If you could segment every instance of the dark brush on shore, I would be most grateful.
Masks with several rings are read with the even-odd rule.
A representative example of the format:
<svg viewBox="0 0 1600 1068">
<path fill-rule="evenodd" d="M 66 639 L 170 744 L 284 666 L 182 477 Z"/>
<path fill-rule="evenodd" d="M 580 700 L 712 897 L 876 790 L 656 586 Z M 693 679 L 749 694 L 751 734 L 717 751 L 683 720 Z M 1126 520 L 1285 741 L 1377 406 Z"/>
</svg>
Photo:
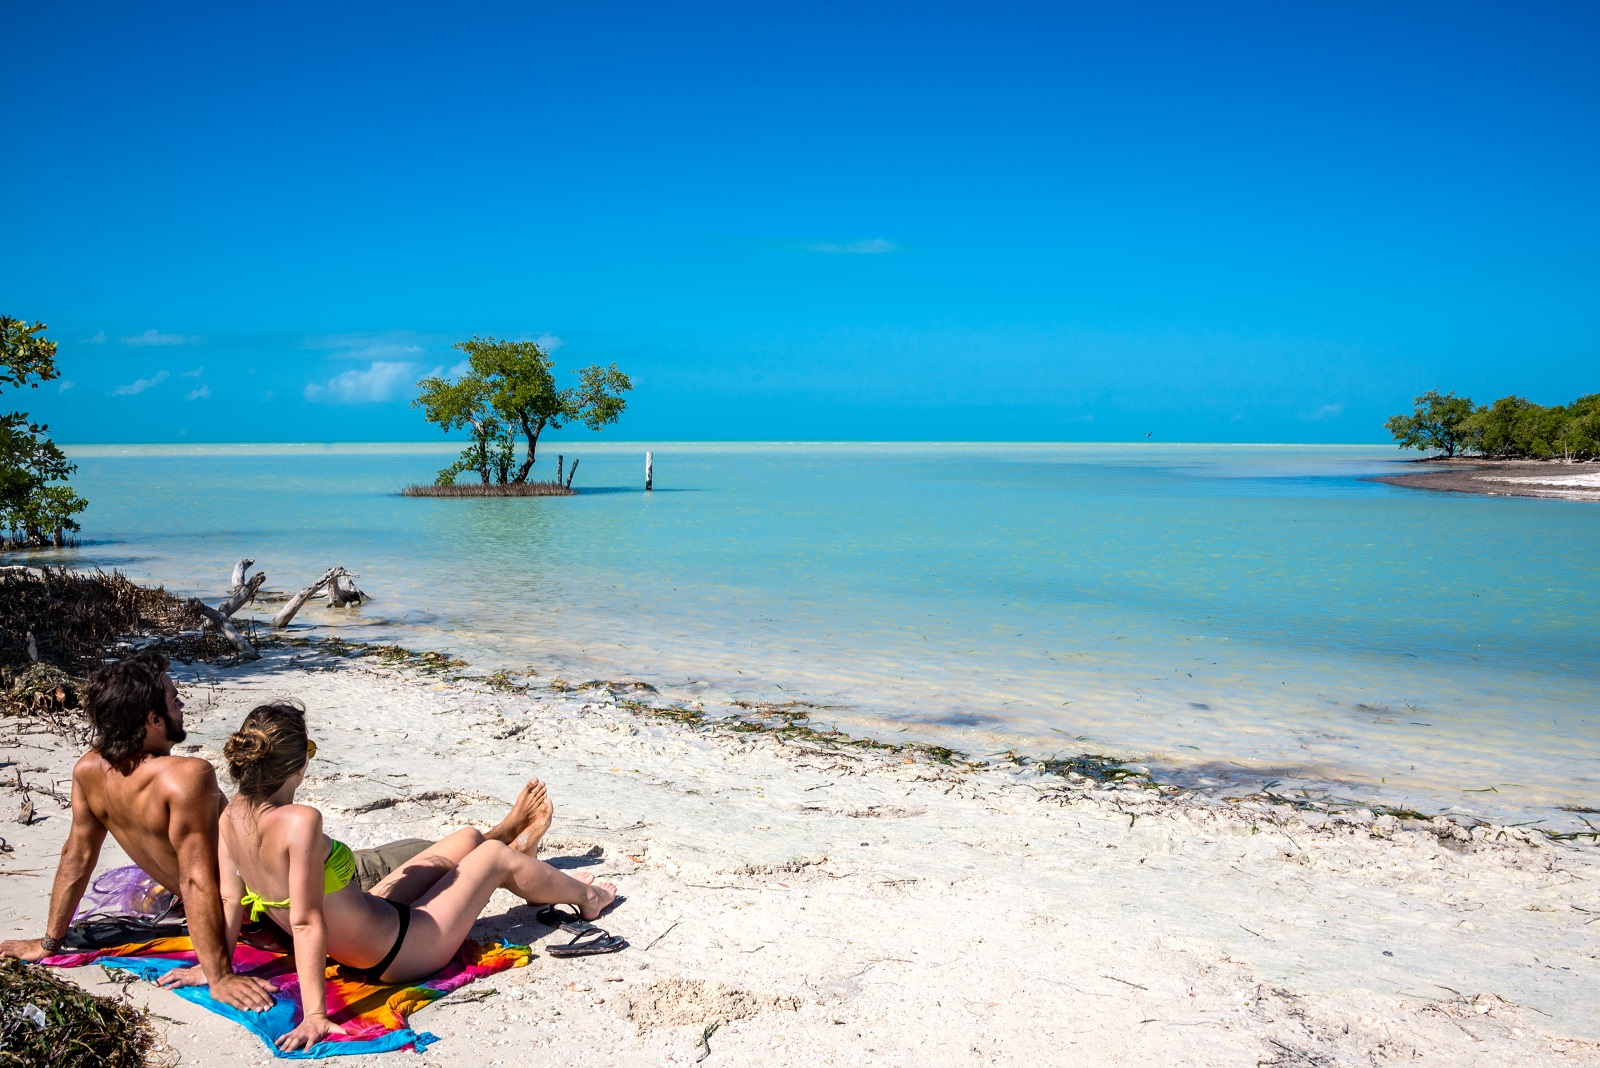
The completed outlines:
<svg viewBox="0 0 1600 1068">
<path fill-rule="evenodd" d="M 141 586 L 117 572 L 75 572 L 62 568 L 15 568 L 0 569 L 0 717 L 17 716 L 38 720 L 55 733 L 71 736 L 81 725 L 76 694 L 83 678 L 110 656 L 125 655 L 133 638 L 139 646 L 153 646 L 182 663 L 232 656 L 236 649 L 218 632 L 205 626 L 204 617 L 190 600 L 175 597 L 160 589 Z"/>
<path fill-rule="evenodd" d="M 415 484 L 402 488 L 399 495 L 410 497 L 436 497 L 467 498 L 571 496 L 577 492 L 555 481 L 551 482 L 440 484 Z"/>
</svg>

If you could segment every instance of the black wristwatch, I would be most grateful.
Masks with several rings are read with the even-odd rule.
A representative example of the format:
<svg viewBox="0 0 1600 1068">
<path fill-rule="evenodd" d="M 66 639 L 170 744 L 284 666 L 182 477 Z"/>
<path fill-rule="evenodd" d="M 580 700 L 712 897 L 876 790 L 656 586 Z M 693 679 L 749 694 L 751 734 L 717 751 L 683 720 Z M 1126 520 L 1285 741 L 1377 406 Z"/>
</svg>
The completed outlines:
<svg viewBox="0 0 1600 1068">
<path fill-rule="evenodd" d="M 51 956 L 56 955 L 63 947 L 65 939 L 52 937 L 47 934 L 40 939 L 41 946 L 47 956 Z"/>
</svg>

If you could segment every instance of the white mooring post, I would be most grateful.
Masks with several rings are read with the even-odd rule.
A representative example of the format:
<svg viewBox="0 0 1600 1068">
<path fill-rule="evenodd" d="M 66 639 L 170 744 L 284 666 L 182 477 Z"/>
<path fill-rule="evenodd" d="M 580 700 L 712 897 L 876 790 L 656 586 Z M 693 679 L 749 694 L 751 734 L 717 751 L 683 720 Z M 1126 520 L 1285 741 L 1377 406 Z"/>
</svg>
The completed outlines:
<svg viewBox="0 0 1600 1068">
<path fill-rule="evenodd" d="M 653 453 L 647 451 L 645 459 L 645 492 L 653 492 Z"/>
</svg>

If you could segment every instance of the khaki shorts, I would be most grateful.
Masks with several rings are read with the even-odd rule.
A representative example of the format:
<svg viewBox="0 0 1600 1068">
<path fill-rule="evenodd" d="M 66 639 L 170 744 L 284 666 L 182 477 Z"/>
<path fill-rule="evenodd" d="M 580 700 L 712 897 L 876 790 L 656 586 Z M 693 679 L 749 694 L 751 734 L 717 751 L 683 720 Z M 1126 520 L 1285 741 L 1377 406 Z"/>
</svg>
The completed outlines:
<svg viewBox="0 0 1600 1068">
<path fill-rule="evenodd" d="M 363 891 L 370 892 L 374 886 L 394 870 L 433 845 L 432 841 L 413 838 L 401 840 L 370 848 L 353 850 L 355 865 L 355 877 Z"/>
</svg>

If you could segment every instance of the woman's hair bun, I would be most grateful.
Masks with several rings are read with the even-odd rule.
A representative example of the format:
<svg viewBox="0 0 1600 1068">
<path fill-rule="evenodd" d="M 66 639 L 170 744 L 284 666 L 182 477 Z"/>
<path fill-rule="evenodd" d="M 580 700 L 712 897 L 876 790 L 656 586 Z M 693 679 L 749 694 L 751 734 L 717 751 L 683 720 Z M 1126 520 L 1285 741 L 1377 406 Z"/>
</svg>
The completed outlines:
<svg viewBox="0 0 1600 1068">
<path fill-rule="evenodd" d="M 231 736 L 224 745 L 223 752 L 230 765 L 230 770 L 236 769 L 241 770 L 265 758 L 271 751 L 272 741 L 265 730 L 255 724 L 247 724 Z M 235 777 L 239 776 L 236 770 Z"/>
</svg>

